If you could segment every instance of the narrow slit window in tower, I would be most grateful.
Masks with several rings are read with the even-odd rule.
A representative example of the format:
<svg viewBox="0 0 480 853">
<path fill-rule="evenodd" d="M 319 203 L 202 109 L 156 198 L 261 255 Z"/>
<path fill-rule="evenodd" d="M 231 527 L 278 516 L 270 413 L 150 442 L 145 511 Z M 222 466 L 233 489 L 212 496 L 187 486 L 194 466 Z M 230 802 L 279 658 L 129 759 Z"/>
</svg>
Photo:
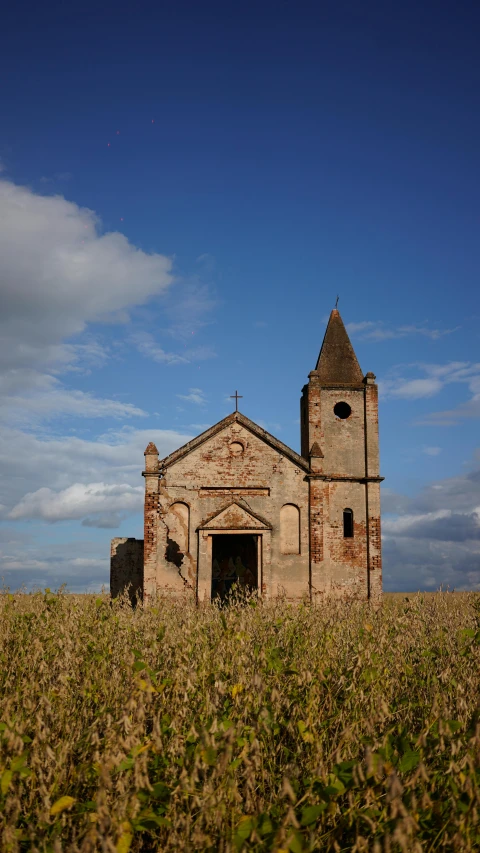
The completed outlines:
<svg viewBox="0 0 480 853">
<path fill-rule="evenodd" d="M 353 515 L 353 511 L 348 508 L 343 510 L 343 522 L 344 538 L 353 538 L 354 534 Z"/>
</svg>

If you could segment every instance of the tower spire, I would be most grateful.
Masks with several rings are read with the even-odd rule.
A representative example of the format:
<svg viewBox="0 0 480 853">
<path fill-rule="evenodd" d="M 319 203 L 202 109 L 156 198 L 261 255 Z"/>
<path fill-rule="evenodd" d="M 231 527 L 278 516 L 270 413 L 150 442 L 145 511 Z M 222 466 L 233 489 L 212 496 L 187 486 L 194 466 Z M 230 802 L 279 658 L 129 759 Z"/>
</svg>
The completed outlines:
<svg viewBox="0 0 480 853">
<path fill-rule="evenodd" d="M 331 313 L 315 369 L 321 385 L 360 385 L 363 381 L 363 374 L 338 309 L 334 308 Z"/>
</svg>

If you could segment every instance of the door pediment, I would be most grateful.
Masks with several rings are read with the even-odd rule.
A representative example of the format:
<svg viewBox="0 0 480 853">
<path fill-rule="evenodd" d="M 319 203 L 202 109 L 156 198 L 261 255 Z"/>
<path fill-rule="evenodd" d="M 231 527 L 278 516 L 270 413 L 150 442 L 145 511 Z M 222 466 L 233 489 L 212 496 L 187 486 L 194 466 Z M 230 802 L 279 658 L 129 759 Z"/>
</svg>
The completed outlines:
<svg viewBox="0 0 480 853">
<path fill-rule="evenodd" d="M 208 529 L 219 530 L 271 530 L 272 526 L 264 519 L 248 510 L 244 507 L 237 503 L 233 502 L 222 510 L 216 514 L 203 524 L 201 524 L 199 529 L 208 530 Z"/>
</svg>

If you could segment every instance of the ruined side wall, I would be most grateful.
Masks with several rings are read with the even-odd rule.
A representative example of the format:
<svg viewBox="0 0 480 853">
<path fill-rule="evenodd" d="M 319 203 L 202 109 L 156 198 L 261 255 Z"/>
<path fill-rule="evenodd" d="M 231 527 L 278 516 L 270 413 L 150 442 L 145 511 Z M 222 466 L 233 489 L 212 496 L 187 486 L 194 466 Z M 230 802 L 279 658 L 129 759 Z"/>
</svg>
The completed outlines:
<svg viewBox="0 0 480 853">
<path fill-rule="evenodd" d="M 238 422 L 234 422 L 177 462 L 170 466 L 160 484 L 160 509 L 157 538 L 157 588 L 180 592 L 188 588 L 194 596 L 196 592 L 199 538 L 197 529 L 234 500 L 272 525 L 271 539 L 270 570 L 264 573 L 262 594 L 269 597 L 284 594 L 290 598 L 300 598 L 309 593 L 308 482 L 304 471 L 281 453 L 264 442 Z M 189 508 L 189 549 L 179 566 L 166 558 L 169 537 L 168 514 L 174 502 L 184 502 Z M 300 511 L 300 554 L 283 554 L 280 541 L 280 510 L 286 504 L 294 504 Z M 170 557 L 176 555 L 170 547 Z"/>
<path fill-rule="evenodd" d="M 142 596 L 143 584 L 144 541 L 131 538 L 117 537 L 111 540 L 110 583 L 110 592 L 113 599 L 127 590 L 132 601 Z"/>
</svg>

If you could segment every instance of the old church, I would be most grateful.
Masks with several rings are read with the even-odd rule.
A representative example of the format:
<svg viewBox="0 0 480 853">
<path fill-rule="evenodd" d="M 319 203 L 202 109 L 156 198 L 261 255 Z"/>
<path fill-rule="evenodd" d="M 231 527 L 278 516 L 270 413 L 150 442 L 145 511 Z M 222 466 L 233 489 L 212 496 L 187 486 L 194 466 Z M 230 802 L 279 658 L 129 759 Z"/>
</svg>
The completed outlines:
<svg viewBox="0 0 480 853">
<path fill-rule="evenodd" d="M 379 449 L 378 436 L 378 396 L 374 373 L 362 372 L 338 310 L 332 310 L 315 369 L 310 372 L 300 400 L 301 454 L 293 450 L 237 410 L 162 460 L 153 442 L 145 450 L 144 540 L 116 538 L 111 543 L 111 591 L 114 596 L 128 586 L 147 601 L 157 595 L 188 595 L 201 602 L 226 597 L 234 585 L 256 591 L 265 598 L 282 596 L 290 600 L 317 600 L 329 595 L 378 600 L 382 589 L 381 566 Z"/>
</svg>

